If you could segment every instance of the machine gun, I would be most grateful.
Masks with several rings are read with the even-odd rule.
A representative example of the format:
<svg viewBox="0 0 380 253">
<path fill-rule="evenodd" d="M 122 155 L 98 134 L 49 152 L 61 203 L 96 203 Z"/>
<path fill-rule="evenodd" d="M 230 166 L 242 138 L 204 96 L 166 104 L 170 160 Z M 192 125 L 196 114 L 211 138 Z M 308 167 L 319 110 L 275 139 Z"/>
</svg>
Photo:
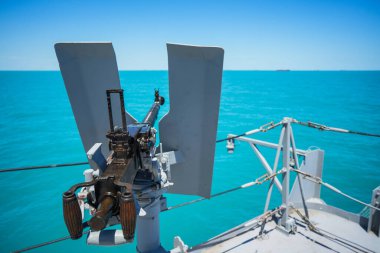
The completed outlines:
<svg viewBox="0 0 380 253">
<path fill-rule="evenodd" d="M 134 237 L 136 218 L 136 212 L 135 201 L 133 195 L 133 186 L 136 179 L 140 182 L 138 184 L 160 185 L 162 180 L 161 173 L 157 167 L 152 166 L 155 150 L 156 131 L 153 127 L 157 118 L 160 106 L 164 104 L 164 98 L 159 95 L 159 91 L 155 89 L 155 97 L 154 102 L 142 123 L 134 123 L 127 126 L 123 92 L 122 89 L 106 90 L 110 130 L 107 132 L 106 136 L 109 140 L 109 147 L 110 153 L 107 159 L 107 164 L 105 170 L 91 181 L 74 185 L 67 191 L 63 195 L 63 205 L 64 219 L 68 230 L 72 239 L 77 239 L 81 237 L 83 232 L 82 217 L 82 212 L 75 191 L 81 187 L 89 187 L 93 186 L 93 191 L 88 191 L 86 198 L 87 203 L 93 208 L 94 212 L 93 217 L 87 222 L 92 231 L 99 231 L 104 229 L 107 225 L 111 217 L 116 217 L 120 222 L 122 226 L 123 235 L 126 241 L 132 241 Z M 111 96 L 114 93 L 119 94 L 122 123 L 122 127 L 114 126 Z"/>
<path fill-rule="evenodd" d="M 165 192 L 210 197 L 221 88 L 224 52 L 222 48 L 171 44 L 167 44 L 170 110 L 158 123 L 160 141 L 157 152 L 154 144 L 156 131 L 153 126 L 160 108 L 164 101 L 156 90 L 154 103 L 142 122 L 138 123 L 132 115 L 124 109 L 123 94 L 120 90 L 120 79 L 114 50 L 111 43 L 56 43 L 55 48 L 62 75 L 84 149 L 87 153 L 91 169 L 84 170 L 85 182 L 73 186 L 64 195 L 63 199 L 65 221 L 72 239 L 80 238 L 83 233 L 83 226 L 90 225 L 86 243 L 93 245 L 113 245 L 127 243 L 133 239 L 136 225 L 136 250 L 141 253 L 166 252 L 161 245 L 159 213 L 166 209 L 166 199 L 163 195 Z M 89 210 L 92 217 L 88 222 L 82 223 L 85 219 L 84 214 L 85 209 Z M 123 230 L 106 228 L 120 222 Z M 120 101 L 113 99 L 111 104 L 111 96 L 120 95 Z M 121 115 L 111 108 L 121 108 Z M 108 106 L 104 96 L 108 89 Z M 108 142 L 110 150 L 103 148 Z M 110 121 L 105 120 L 108 114 Z"/>
</svg>

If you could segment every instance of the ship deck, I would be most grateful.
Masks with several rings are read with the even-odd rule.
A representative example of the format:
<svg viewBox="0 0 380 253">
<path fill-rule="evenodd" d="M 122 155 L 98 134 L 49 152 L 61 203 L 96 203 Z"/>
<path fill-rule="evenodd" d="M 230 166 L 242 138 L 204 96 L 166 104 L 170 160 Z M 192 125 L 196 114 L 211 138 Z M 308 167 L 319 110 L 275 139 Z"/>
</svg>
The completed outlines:
<svg viewBox="0 0 380 253">
<path fill-rule="evenodd" d="M 295 220 L 297 228 L 295 233 L 287 233 L 277 226 L 276 217 L 272 216 L 263 226 L 263 222 L 256 218 L 246 222 L 241 225 L 213 238 L 206 242 L 191 248 L 189 252 L 256 252 L 357 252 L 380 252 L 380 237 L 376 236 L 373 232 L 368 232 L 359 224 L 358 220 L 354 221 L 351 217 L 343 215 L 335 209 L 328 210 L 329 205 L 323 208 L 309 209 L 309 221 L 317 228 L 315 232 L 309 228 L 307 220 L 303 219 L 304 214 L 303 209 L 297 209 L 301 214 L 300 216 L 294 209 L 290 212 L 290 216 Z"/>
</svg>

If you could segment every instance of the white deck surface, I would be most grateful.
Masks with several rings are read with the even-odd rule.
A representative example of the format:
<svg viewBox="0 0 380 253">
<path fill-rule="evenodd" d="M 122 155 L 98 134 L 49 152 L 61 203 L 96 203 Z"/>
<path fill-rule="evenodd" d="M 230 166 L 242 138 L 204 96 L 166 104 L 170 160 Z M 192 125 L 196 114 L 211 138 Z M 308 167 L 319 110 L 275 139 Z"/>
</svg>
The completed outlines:
<svg viewBox="0 0 380 253">
<path fill-rule="evenodd" d="M 251 227 L 254 220 L 246 222 L 236 230 L 233 229 L 220 236 L 215 237 L 204 244 L 195 247 L 189 252 L 282 252 L 360 252 L 380 252 L 380 239 L 373 232 L 368 233 L 358 224 L 342 217 L 322 211 L 316 210 L 309 210 L 310 219 L 323 235 L 321 235 L 309 230 L 307 226 L 295 212 L 291 212 L 291 217 L 296 218 L 297 228 L 297 233 L 288 235 L 276 227 L 276 223 L 272 220 L 265 225 L 266 234 L 262 236 L 258 237 L 260 227 L 255 226 Z"/>
</svg>

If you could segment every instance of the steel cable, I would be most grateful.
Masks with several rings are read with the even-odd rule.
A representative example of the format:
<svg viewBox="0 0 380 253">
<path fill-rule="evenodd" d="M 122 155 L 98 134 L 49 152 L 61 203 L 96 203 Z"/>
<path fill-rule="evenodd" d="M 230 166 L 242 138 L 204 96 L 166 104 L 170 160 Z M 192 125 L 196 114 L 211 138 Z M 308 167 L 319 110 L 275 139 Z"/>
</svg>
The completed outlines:
<svg viewBox="0 0 380 253">
<path fill-rule="evenodd" d="M 76 166 L 88 164 L 88 162 L 78 162 L 74 163 L 70 163 L 58 164 L 44 165 L 36 166 L 22 167 L 16 168 L 0 169 L 0 173 L 5 172 L 26 171 L 24 170 L 26 170 L 45 169 L 63 167 Z"/>
</svg>

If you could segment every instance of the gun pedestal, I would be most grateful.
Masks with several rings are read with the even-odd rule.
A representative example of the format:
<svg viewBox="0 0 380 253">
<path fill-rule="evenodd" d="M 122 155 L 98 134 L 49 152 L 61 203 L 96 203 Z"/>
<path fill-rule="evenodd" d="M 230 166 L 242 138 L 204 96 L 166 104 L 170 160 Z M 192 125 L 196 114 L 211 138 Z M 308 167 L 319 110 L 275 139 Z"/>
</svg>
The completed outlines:
<svg viewBox="0 0 380 253">
<path fill-rule="evenodd" d="M 162 196 L 162 192 L 155 192 L 156 197 L 152 198 L 148 201 L 153 201 L 150 203 L 143 203 L 141 200 L 140 204 L 150 205 L 142 210 L 137 217 L 137 252 L 160 252 L 160 248 L 165 252 L 161 246 L 160 241 L 160 223 L 159 216 L 161 209 L 161 201 L 160 197 Z"/>
<path fill-rule="evenodd" d="M 96 180 L 91 183 L 95 186 L 91 190 L 87 188 L 87 202 L 93 209 L 93 216 L 88 222 L 91 232 L 88 238 L 88 244 L 108 245 L 113 241 L 119 243 L 126 243 L 134 241 L 136 222 L 139 227 L 139 233 L 138 248 L 140 252 L 149 252 L 160 248 L 159 224 L 160 200 L 165 189 L 166 175 L 157 162 L 152 162 L 155 157 L 155 135 L 156 131 L 153 127 L 156 120 L 160 107 L 164 102 L 163 98 L 159 96 L 158 90 L 155 91 L 155 100 L 142 123 L 134 123 L 127 126 L 123 95 L 123 90 L 119 89 L 106 90 L 109 119 L 109 130 L 106 135 L 109 140 L 110 155 L 107 160 L 107 164 L 101 174 L 96 176 Z M 83 228 L 81 208 L 74 192 L 79 187 L 75 186 L 75 190 L 71 189 L 64 194 L 64 211 L 66 224 L 72 238 L 77 239 L 81 237 Z M 111 94 L 119 94 L 122 127 L 114 126 Z M 110 232 L 104 229 L 116 220 L 121 223 L 123 239 L 119 232 Z M 91 150 L 92 154 L 98 153 L 101 145 L 95 144 Z M 141 208 L 137 219 L 135 200 Z M 101 163 L 93 168 L 102 168 Z"/>
</svg>

